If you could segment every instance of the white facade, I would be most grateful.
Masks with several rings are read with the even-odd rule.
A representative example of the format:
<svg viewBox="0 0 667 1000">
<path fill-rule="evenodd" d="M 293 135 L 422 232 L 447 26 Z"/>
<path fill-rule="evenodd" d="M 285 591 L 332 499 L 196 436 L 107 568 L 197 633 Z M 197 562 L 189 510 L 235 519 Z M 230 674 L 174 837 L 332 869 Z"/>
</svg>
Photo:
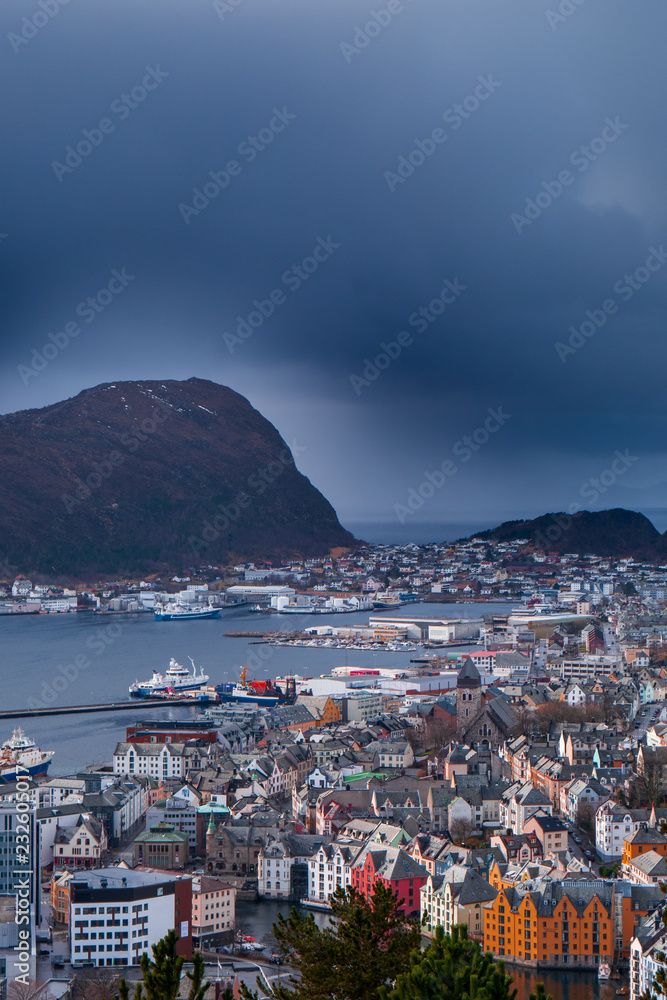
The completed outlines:
<svg viewBox="0 0 667 1000">
<path fill-rule="evenodd" d="M 174 880 L 167 880 L 164 875 L 151 872 L 141 872 L 115 867 L 84 873 L 70 881 L 70 960 L 72 965 L 91 964 L 96 966 L 137 965 L 142 954 L 151 952 L 151 948 L 175 926 L 175 907 Z M 191 926 L 177 927 L 180 936 L 190 936 Z"/>
<path fill-rule="evenodd" d="M 55 808 L 64 804 L 82 804 L 85 791 L 85 783 L 82 779 L 62 778 L 54 778 L 38 786 L 39 808 Z"/>
<path fill-rule="evenodd" d="M 260 851 L 258 862 L 258 895 L 263 898 L 284 899 L 289 898 L 290 892 L 291 868 L 294 860 L 289 854 L 284 845 L 280 843 L 272 843 Z"/>
<path fill-rule="evenodd" d="M 140 744 L 118 743 L 113 755 L 114 773 L 122 775 L 146 775 L 157 780 L 184 776 L 185 768 L 184 748 L 182 744 Z"/>
<path fill-rule="evenodd" d="M 308 859 L 308 899 L 313 902 L 328 903 L 331 895 L 340 887 L 345 888 L 351 884 L 351 862 L 357 850 L 345 849 L 344 845 L 338 844 L 333 844 L 327 847 L 323 847 L 312 857 Z"/>
<path fill-rule="evenodd" d="M 605 861 L 620 860 L 623 853 L 623 842 L 626 837 L 631 835 L 639 829 L 641 821 L 632 819 L 631 813 L 608 800 L 598 807 L 595 818 L 595 846 L 600 857 Z"/>
</svg>

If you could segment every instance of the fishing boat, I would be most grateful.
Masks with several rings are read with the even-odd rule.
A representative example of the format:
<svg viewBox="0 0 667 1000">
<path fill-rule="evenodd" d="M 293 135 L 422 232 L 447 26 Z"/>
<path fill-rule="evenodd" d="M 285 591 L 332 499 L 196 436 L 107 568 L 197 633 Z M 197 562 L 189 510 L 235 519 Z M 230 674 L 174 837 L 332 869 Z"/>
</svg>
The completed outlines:
<svg viewBox="0 0 667 1000">
<path fill-rule="evenodd" d="M 598 969 L 598 980 L 603 981 L 609 980 L 611 977 L 611 969 L 609 964 L 605 962 L 600 962 Z"/>
<path fill-rule="evenodd" d="M 185 620 L 218 618 L 220 614 L 220 609 L 209 606 L 195 606 L 170 603 L 163 605 L 156 605 L 154 612 L 156 621 Z"/>
<path fill-rule="evenodd" d="M 16 781 L 18 777 L 32 776 L 46 773 L 55 751 L 41 751 L 30 738 L 26 737 L 22 729 L 18 728 L 13 731 L 12 737 L 0 746 L 0 784 Z"/>
<path fill-rule="evenodd" d="M 199 674 L 191 657 L 192 673 L 185 667 L 179 664 L 172 658 L 168 669 L 164 675 L 154 670 L 152 676 L 149 680 L 141 682 L 137 680 L 129 686 L 129 694 L 134 697 L 148 697 L 165 693 L 177 694 L 181 692 L 185 692 L 203 687 L 209 681 L 209 676 L 200 667 Z"/>
</svg>

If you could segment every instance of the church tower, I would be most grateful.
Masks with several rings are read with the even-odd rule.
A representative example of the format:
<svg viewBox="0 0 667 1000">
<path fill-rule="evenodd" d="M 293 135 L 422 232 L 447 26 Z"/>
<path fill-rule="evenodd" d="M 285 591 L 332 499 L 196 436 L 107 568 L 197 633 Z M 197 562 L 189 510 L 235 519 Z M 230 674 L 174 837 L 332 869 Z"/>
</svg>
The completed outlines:
<svg viewBox="0 0 667 1000">
<path fill-rule="evenodd" d="M 472 722 L 482 710 L 481 693 L 481 678 L 478 670 L 471 657 L 466 657 L 457 679 L 456 697 L 457 715 L 457 739 L 461 738 Z"/>
</svg>

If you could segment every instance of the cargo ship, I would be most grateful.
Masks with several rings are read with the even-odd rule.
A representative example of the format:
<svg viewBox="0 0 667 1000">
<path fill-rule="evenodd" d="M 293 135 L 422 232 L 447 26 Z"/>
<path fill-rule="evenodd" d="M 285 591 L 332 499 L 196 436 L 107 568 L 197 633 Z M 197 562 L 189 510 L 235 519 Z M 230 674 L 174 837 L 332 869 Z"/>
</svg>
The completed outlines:
<svg viewBox="0 0 667 1000">
<path fill-rule="evenodd" d="M 141 682 L 137 680 L 129 686 L 129 694 L 134 697 L 148 697 L 165 693 L 171 693 L 176 694 L 201 688 L 208 682 L 209 676 L 200 668 L 199 674 L 191 657 L 192 673 L 185 667 L 179 664 L 172 657 L 169 667 L 164 675 L 154 670 L 152 676 L 149 680 Z"/>
<path fill-rule="evenodd" d="M 32 740 L 25 736 L 24 732 L 19 728 L 14 730 L 11 738 L 0 746 L 0 784 L 12 782 L 22 777 L 46 774 L 54 751 L 41 751 Z"/>
</svg>

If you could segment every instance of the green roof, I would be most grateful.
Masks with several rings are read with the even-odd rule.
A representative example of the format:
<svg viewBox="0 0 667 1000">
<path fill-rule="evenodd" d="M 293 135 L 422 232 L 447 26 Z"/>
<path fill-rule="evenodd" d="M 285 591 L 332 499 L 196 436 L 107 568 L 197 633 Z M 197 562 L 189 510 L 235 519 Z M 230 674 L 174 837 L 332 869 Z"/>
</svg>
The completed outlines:
<svg viewBox="0 0 667 1000">
<path fill-rule="evenodd" d="M 154 826 L 138 835 L 135 839 L 135 843 L 186 843 L 189 839 L 189 834 L 178 831 L 166 824 L 161 823 Z"/>
<path fill-rule="evenodd" d="M 360 773 L 351 775 L 343 777 L 344 782 L 350 782 L 367 778 L 373 777 L 378 778 L 382 778 L 385 776 L 384 772 L 362 772 Z"/>
</svg>

